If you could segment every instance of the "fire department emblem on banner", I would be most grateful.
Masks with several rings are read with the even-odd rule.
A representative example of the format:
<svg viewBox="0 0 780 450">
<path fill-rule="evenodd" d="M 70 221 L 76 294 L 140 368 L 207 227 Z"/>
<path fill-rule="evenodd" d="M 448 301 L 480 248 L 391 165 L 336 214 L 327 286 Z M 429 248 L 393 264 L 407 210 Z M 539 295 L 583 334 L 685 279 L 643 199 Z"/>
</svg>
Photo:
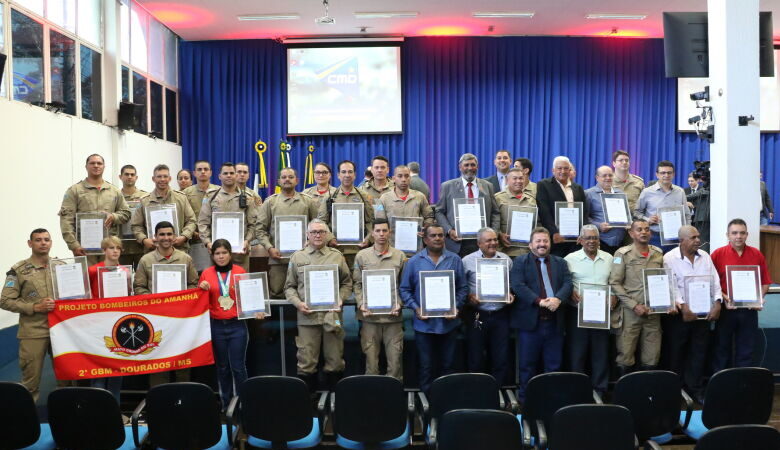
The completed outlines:
<svg viewBox="0 0 780 450">
<path fill-rule="evenodd" d="M 162 339 L 162 330 L 155 331 L 150 321 L 142 315 L 134 314 L 130 314 L 122 317 L 114 324 L 111 336 L 105 336 L 104 341 L 107 348 L 113 353 L 120 356 L 130 357 L 141 354 L 144 355 L 149 353 L 159 346 Z"/>
</svg>

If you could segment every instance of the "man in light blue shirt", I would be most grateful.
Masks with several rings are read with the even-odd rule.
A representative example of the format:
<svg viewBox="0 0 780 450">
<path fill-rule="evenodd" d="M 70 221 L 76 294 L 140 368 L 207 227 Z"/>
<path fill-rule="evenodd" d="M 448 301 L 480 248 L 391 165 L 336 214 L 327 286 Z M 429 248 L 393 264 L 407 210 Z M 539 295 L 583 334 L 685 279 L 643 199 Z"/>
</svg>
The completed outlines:
<svg viewBox="0 0 780 450">
<path fill-rule="evenodd" d="M 625 228 L 615 227 L 610 227 L 606 222 L 606 218 L 601 199 L 601 193 L 624 193 L 621 189 L 613 186 L 613 181 L 614 175 L 612 169 L 608 166 L 602 166 L 597 169 L 596 177 L 597 184 L 585 191 L 587 201 L 589 205 L 589 216 L 586 221 L 592 224 L 598 228 L 600 232 L 601 249 L 609 254 L 613 254 L 621 245 L 626 233 Z M 631 217 L 627 217 L 628 225 L 632 222 Z"/>
<path fill-rule="evenodd" d="M 488 373 L 486 369 L 486 361 L 488 354 L 492 365 L 490 372 L 501 386 L 507 383 L 509 332 L 509 308 L 505 307 L 514 301 L 514 296 L 509 292 L 508 303 L 494 302 L 479 302 L 477 294 L 477 259 L 507 259 L 509 271 L 512 266 L 512 260 L 505 254 L 497 251 L 498 245 L 498 237 L 496 231 L 491 228 L 483 228 L 478 232 L 477 241 L 479 249 L 463 257 L 463 264 L 469 286 L 468 304 L 464 309 L 463 315 L 465 323 L 468 355 L 467 364 L 469 372 L 476 373 Z M 509 291 L 508 278 L 504 283 Z"/>
<path fill-rule="evenodd" d="M 687 204 L 687 198 L 683 189 L 672 183 L 675 173 L 674 165 L 669 161 L 660 161 L 657 166 L 656 173 L 658 182 L 645 188 L 640 195 L 637 207 L 633 214 L 635 219 L 647 221 L 650 225 L 652 233 L 650 244 L 661 248 L 666 253 L 673 249 L 676 245 L 661 246 L 660 233 L 660 216 L 658 212 L 659 208 L 677 206 L 683 206 L 685 216 L 683 225 L 690 223 L 691 214 Z M 668 240 L 673 240 L 678 243 L 680 239 L 676 236 L 664 236 Z"/>
<path fill-rule="evenodd" d="M 591 223 L 582 227 L 578 242 L 583 248 L 565 257 L 573 282 L 574 288 L 572 292 L 571 301 L 567 306 L 567 345 L 569 349 L 569 369 L 574 372 L 585 373 L 587 356 L 590 351 L 591 369 L 591 377 L 593 389 L 602 395 L 607 391 L 609 372 L 608 346 L 609 342 L 609 331 L 601 329 L 578 328 L 578 304 L 581 300 L 581 289 L 580 285 L 584 283 L 608 286 L 612 262 L 612 256 L 608 253 L 599 249 L 600 240 L 598 228 Z M 611 310 L 617 303 L 616 296 L 608 299 Z M 610 316 L 604 317 L 610 324 Z"/>
</svg>

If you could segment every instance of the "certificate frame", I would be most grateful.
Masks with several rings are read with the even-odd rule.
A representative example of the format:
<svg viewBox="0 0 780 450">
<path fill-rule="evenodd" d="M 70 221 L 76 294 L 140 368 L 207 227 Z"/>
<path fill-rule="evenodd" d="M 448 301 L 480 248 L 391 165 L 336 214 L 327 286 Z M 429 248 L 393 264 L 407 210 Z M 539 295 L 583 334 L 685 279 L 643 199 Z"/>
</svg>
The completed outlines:
<svg viewBox="0 0 780 450">
<path fill-rule="evenodd" d="M 685 212 L 685 207 L 681 205 L 677 206 L 658 207 L 657 213 L 659 220 L 659 224 L 660 241 L 662 246 L 676 245 L 680 244 L 679 235 L 669 236 L 664 232 L 663 217 L 664 213 L 670 212 L 679 211 L 681 219 L 681 227 L 688 224 L 687 218 Z"/>
<path fill-rule="evenodd" d="M 187 268 L 186 264 L 152 264 L 152 288 L 151 290 L 153 294 L 162 293 L 158 288 L 158 274 L 161 272 L 179 272 L 181 275 L 181 285 L 179 290 L 187 290 Z M 175 291 L 163 291 L 166 292 L 177 292 Z"/>
<path fill-rule="evenodd" d="M 610 311 L 611 299 L 611 288 L 609 285 L 605 285 L 589 283 L 579 283 L 578 290 L 580 297 L 580 301 L 577 306 L 578 313 L 578 328 L 596 329 L 603 330 L 609 330 L 611 323 Z M 604 321 L 600 321 L 586 320 L 584 315 L 585 305 L 585 297 L 584 292 L 587 290 L 595 290 L 605 292 L 605 298 Z"/>
<path fill-rule="evenodd" d="M 737 308 L 760 308 L 763 304 L 763 295 L 761 273 L 760 266 L 756 265 L 727 265 L 725 274 L 727 281 L 727 291 L 730 303 Z M 743 271 L 749 271 L 755 273 L 756 286 L 755 287 L 757 300 L 734 300 L 733 285 L 733 272 L 741 272 Z"/>
<path fill-rule="evenodd" d="M 375 269 L 373 270 L 363 270 L 361 275 L 363 299 L 363 303 L 372 315 L 389 315 L 399 307 L 399 303 L 396 273 L 395 269 Z M 388 308 L 374 307 L 370 307 L 368 303 L 368 298 L 370 293 L 368 287 L 369 285 L 368 278 L 374 276 L 389 276 L 390 280 L 391 306 Z"/>
<path fill-rule="evenodd" d="M 503 258 L 476 258 L 476 296 L 479 301 L 486 303 L 509 303 L 509 259 Z M 483 280 L 484 276 L 483 274 L 484 270 L 488 266 L 499 266 L 503 268 L 500 276 L 503 280 L 504 284 L 503 295 L 493 295 L 485 294 L 483 289 L 485 284 Z"/>
<path fill-rule="evenodd" d="M 54 258 L 50 260 L 49 267 L 50 275 L 52 282 L 52 286 L 55 300 L 64 300 L 87 299 L 91 298 L 92 296 L 88 273 L 88 264 L 86 255 L 68 258 Z M 64 265 L 78 265 L 80 268 L 75 269 L 81 271 L 83 283 L 82 285 L 83 293 L 79 295 L 62 295 L 62 290 L 57 275 L 57 267 Z"/>
<path fill-rule="evenodd" d="M 675 300 L 674 279 L 670 269 L 662 268 L 647 268 L 642 270 L 643 291 L 645 306 L 649 308 L 651 314 L 666 314 L 671 308 L 675 307 Z M 648 276 L 666 275 L 669 293 L 669 304 L 651 306 L 649 300 L 649 289 Z"/>
<path fill-rule="evenodd" d="M 558 234 L 564 238 L 564 242 L 575 242 L 578 240 L 583 224 L 583 202 L 579 202 L 555 201 L 555 225 L 558 230 Z M 560 217 L 562 209 L 578 209 L 578 229 L 576 235 L 570 234 L 565 234 L 560 232 Z"/>
<path fill-rule="evenodd" d="M 131 241 L 136 241 L 134 234 L 132 230 L 132 219 L 139 209 L 141 209 L 142 203 L 138 200 L 128 200 L 127 203 L 131 213 L 129 220 L 120 226 L 120 236 L 122 240 Z"/>
<path fill-rule="evenodd" d="M 191 244 L 188 252 L 192 259 L 197 272 L 199 273 L 212 265 L 211 256 L 206 246 L 203 242 L 196 242 Z"/>
<path fill-rule="evenodd" d="M 362 201 L 358 203 L 332 203 L 331 210 L 331 217 L 332 229 L 331 231 L 340 245 L 358 245 L 362 243 L 365 238 L 365 217 L 364 204 Z M 358 210 L 358 239 L 352 239 L 339 237 L 338 217 L 337 210 Z"/>
<path fill-rule="evenodd" d="M 304 279 L 305 287 L 304 292 L 305 296 L 304 301 L 307 307 L 312 311 L 338 311 L 341 309 L 339 305 L 340 298 L 339 285 L 339 278 L 338 276 L 339 266 L 335 264 L 331 264 L 329 265 L 310 265 L 304 266 Z M 312 298 L 310 278 L 312 272 L 321 272 L 319 271 L 329 272 L 333 279 L 333 297 L 334 301 L 332 303 L 312 304 Z"/>
<path fill-rule="evenodd" d="M 274 234 L 274 247 L 281 253 L 282 257 L 289 257 L 296 251 L 303 249 L 305 247 L 306 243 L 307 216 L 303 215 L 285 215 L 281 216 L 274 216 L 273 220 Z M 281 226 L 282 222 L 299 222 L 301 225 L 301 230 L 300 237 L 301 247 L 295 250 L 283 249 L 281 247 Z"/>
<path fill-rule="evenodd" d="M 102 240 L 106 238 L 109 234 L 109 230 L 105 226 L 105 222 L 107 214 L 103 212 L 87 212 L 83 213 L 76 213 L 76 228 L 77 238 L 83 249 L 87 255 L 98 255 L 105 254 L 101 247 Z M 98 243 L 97 242 L 97 247 L 88 246 L 84 245 L 84 240 L 82 237 L 82 220 L 100 220 L 102 225 L 102 234 Z"/>
<path fill-rule="evenodd" d="M 538 207 L 511 205 L 509 205 L 507 211 L 507 228 L 505 232 L 508 237 L 511 247 L 527 247 L 530 242 L 530 234 L 538 224 Z M 532 220 L 533 224 L 529 233 L 528 239 L 512 239 L 513 221 L 513 212 L 530 213 L 534 215 Z"/>
<path fill-rule="evenodd" d="M 404 252 L 408 256 L 414 255 L 423 248 L 422 239 L 418 234 L 416 240 L 418 246 L 414 249 L 410 249 L 402 248 L 397 245 L 396 237 L 397 237 L 396 231 L 397 221 L 406 222 L 415 222 L 417 225 L 417 231 L 418 233 L 422 230 L 423 218 L 419 217 L 398 217 L 392 216 L 390 218 L 390 222 L 392 241 L 392 247 Z"/>
<path fill-rule="evenodd" d="M 453 270 L 436 270 L 432 271 L 419 271 L 419 282 L 420 316 L 427 319 L 432 318 L 452 318 L 456 316 L 457 312 L 455 294 L 455 274 Z M 431 309 L 427 307 L 427 299 L 425 286 L 429 279 L 441 277 L 448 278 L 450 289 L 449 308 L 445 309 Z"/>
<path fill-rule="evenodd" d="M 105 296 L 105 292 L 103 280 L 103 273 L 121 272 L 126 274 L 127 288 L 127 296 L 131 296 L 134 295 L 132 285 L 133 287 L 133 275 L 134 273 L 132 265 L 118 265 L 116 266 L 105 266 L 97 267 L 97 274 L 98 294 L 99 298 L 114 298 L 117 296 L 107 297 Z"/>
<path fill-rule="evenodd" d="M 144 207 L 146 229 L 147 231 L 147 237 L 152 238 L 156 235 L 154 228 L 158 222 L 153 222 L 151 218 L 151 212 L 169 209 L 174 211 L 172 212 L 174 230 L 176 236 L 180 236 L 180 226 L 178 220 L 178 211 L 177 206 L 174 202 L 173 204 L 162 204 L 148 205 Z"/>
<path fill-rule="evenodd" d="M 453 198 L 453 209 L 455 221 L 456 233 L 460 239 L 477 239 L 479 229 L 487 227 L 485 201 L 484 197 L 481 196 L 476 198 Z M 459 205 L 472 205 L 474 204 L 479 205 L 480 217 L 480 225 L 476 231 L 463 231 L 462 224 Z"/>
<path fill-rule="evenodd" d="M 220 230 L 220 219 L 239 219 L 238 232 L 238 242 L 230 242 L 233 255 L 234 254 L 244 254 L 245 228 L 245 216 L 244 212 L 212 212 L 212 227 L 211 240 L 212 242 L 218 239 L 222 238 L 220 232 L 224 230 Z"/>
<path fill-rule="evenodd" d="M 600 195 L 600 200 L 606 223 L 613 228 L 630 228 L 632 222 L 632 217 L 626 193 L 610 193 L 602 192 Z M 609 216 L 608 209 L 606 203 L 607 199 L 616 199 L 622 201 L 625 211 L 627 221 L 615 220 Z"/>
<path fill-rule="evenodd" d="M 709 309 L 705 312 L 696 312 L 691 308 L 690 297 L 690 283 L 707 281 L 710 287 L 709 297 L 709 306 L 711 307 L 714 301 L 714 297 L 712 294 L 712 287 L 714 280 L 711 275 L 688 275 L 683 278 L 684 295 L 684 299 L 690 310 L 696 315 L 698 320 L 704 320 L 709 313 Z M 717 289 L 720 289 L 719 285 Z"/>
<path fill-rule="evenodd" d="M 266 272 L 256 272 L 252 273 L 233 274 L 234 289 L 236 297 L 237 316 L 239 320 L 252 319 L 256 313 L 264 313 L 266 318 L 271 316 L 270 297 L 269 291 L 268 276 Z M 263 309 L 244 309 L 241 281 L 245 280 L 261 280 L 262 285 L 261 290 L 263 297 Z"/>
</svg>

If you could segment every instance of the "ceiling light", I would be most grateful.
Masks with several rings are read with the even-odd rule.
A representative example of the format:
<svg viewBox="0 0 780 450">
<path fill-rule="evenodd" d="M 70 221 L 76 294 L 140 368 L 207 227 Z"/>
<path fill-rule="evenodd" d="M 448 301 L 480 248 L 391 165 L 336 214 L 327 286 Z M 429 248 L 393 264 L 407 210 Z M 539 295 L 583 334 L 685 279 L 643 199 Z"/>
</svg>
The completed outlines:
<svg viewBox="0 0 780 450">
<path fill-rule="evenodd" d="M 586 15 L 586 19 L 608 19 L 631 20 L 644 20 L 648 15 L 634 14 L 622 14 L 600 13 L 594 13 Z"/>
<path fill-rule="evenodd" d="M 281 14 L 249 14 L 241 15 L 237 16 L 238 20 L 241 21 L 270 20 L 291 20 L 300 19 L 300 15 L 296 13 L 283 13 Z"/>
<path fill-rule="evenodd" d="M 407 18 L 416 17 L 420 14 L 414 11 L 404 11 L 400 12 L 354 12 L 354 17 L 360 19 L 369 19 L 392 18 Z"/>
<path fill-rule="evenodd" d="M 530 18 L 534 17 L 535 12 L 474 12 L 471 16 L 478 18 Z"/>
</svg>

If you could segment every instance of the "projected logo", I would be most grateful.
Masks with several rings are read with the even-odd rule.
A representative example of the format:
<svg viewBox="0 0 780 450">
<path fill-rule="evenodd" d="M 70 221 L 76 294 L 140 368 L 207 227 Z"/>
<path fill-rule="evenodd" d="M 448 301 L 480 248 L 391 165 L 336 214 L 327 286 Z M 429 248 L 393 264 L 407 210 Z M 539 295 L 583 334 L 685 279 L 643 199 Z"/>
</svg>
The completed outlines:
<svg viewBox="0 0 780 450">
<path fill-rule="evenodd" d="M 337 90 L 348 96 L 355 97 L 359 96 L 359 66 L 357 57 L 349 57 L 324 68 L 315 74 L 318 79 L 329 87 Z"/>
</svg>

